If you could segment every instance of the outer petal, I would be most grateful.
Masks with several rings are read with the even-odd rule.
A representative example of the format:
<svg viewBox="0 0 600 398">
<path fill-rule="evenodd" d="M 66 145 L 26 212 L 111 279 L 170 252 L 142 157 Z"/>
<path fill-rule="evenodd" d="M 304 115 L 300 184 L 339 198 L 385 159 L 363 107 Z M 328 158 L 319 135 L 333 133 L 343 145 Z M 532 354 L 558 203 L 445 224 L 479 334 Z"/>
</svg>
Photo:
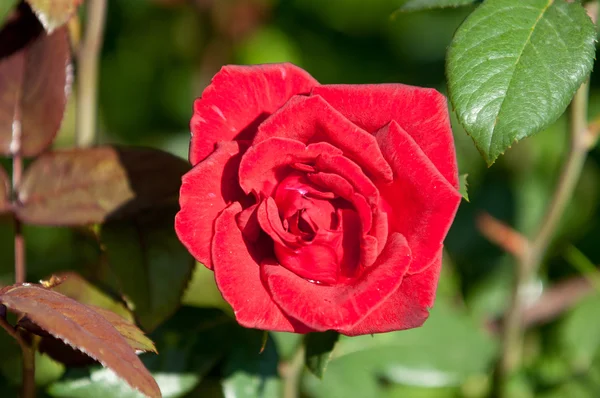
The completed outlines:
<svg viewBox="0 0 600 398">
<path fill-rule="evenodd" d="M 375 133 L 384 156 L 394 170 L 394 183 L 378 186 L 384 207 L 388 215 L 390 231 L 400 232 L 407 238 L 413 257 L 409 274 L 422 272 L 432 262 L 439 251 L 456 213 L 461 197 L 457 190 L 443 177 L 409 134 L 404 131 L 395 121 Z"/>
<path fill-rule="evenodd" d="M 429 310 L 434 304 L 436 293 L 436 289 L 442 265 L 442 251 L 440 250 L 433 264 L 422 273 L 405 276 L 398 290 L 393 294 L 381 305 L 358 324 L 350 328 L 340 329 L 339 332 L 350 336 L 375 333 L 381 333 L 420 327 L 429 316 Z"/>
<path fill-rule="evenodd" d="M 180 240 L 194 257 L 208 268 L 212 268 L 210 247 L 214 231 L 213 226 L 214 221 L 220 212 L 231 202 L 242 200 L 245 196 L 237 181 L 237 171 L 241 157 L 241 144 L 234 141 L 219 143 L 215 151 L 207 158 L 183 176 L 179 199 L 180 209 L 175 218 L 175 229 Z"/>
<path fill-rule="evenodd" d="M 458 189 L 458 176 L 453 139 L 446 98 L 436 90 L 399 84 L 381 84 L 379 85 L 328 85 L 313 88 L 313 94 L 321 96 L 327 102 L 351 121 L 369 132 L 374 133 L 392 120 L 396 121 L 409 134 L 442 174 L 454 187 Z"/>
<path fill-rule="evenodd" d="M 220 214 L 215 223 L 215 232 L 212 247 L 212 257 L 217 285 L 223 297 L 233 308 L 237 321 L 244 327 L 278 331 L 305 333 L 311 330 L 300 323 L 286 316 L 273 301 L 263 285 L 260 276 L 260 266 L 250 253 L 236 222 L 236 215 L 242 211 L 239 203 L 234 203 L 228 207 Z"/>
<path fill-rule="evenodd" d="M 250 66 L 224 66 L 213 78 L 211 83 L 194 104 L 194 112 L 190 125 L 192 135 L 189 158 L 192 165 L 197 164 L 212 152 L 216 143 L 220 141 L 252 139 L 259 123 L 279 108 L 291 97 L 298 94 L 306 94 L 319 83 L 302 69 L 288 63 Z"/>
<path fill-rule="evenodd" d="M 304 324 L 318 331 L 333 329 L 350 329 L 373 311 L 392 294 L 398 289 L 411 260 L 410 250 L 405 239 L 399 234 L 394 234 L 390 238 L 386 247 L 376 263 L 351 284 L 345 285 L 328 286 L 315 284 L 299 277 L 290 271 L 277 264 L 266 262 L 262 265 L 262 275 L 275 301 L 285 313 L 298 320 Z"/>
<path fill-rule="evenodd" d="M 342 150 L 345 156 L 354 161 L 376 178 L 390 181 L 392 177 L 392 171 L 382 156 L 373 136 L 352 123 L 318 96 L 309 97 L 297 96 L 289 100 L 286 105 L 259 126 L 258 132 L 254 140 L 253 145 L 272 137 L 280 137 L 294 139 L 307 144 L 315 142 L 327 142 Z"/>
</svg>

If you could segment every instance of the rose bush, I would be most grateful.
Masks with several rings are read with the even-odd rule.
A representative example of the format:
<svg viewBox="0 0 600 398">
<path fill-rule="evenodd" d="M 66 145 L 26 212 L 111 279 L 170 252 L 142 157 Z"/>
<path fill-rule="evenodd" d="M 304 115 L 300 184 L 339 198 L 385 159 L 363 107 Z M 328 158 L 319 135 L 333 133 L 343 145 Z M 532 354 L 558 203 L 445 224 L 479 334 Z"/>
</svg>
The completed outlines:
<svg viewBox="0 0 600 398">
<path fill-rule="evenodd" d="M 334 330 L 350 335 L 392 331 L 421 326 L 433 304 L 441 266 L 443 242 L 460 202 L 455 152 L 445 97 L 435 90 L 398 84 L 364 85 L 321 85 L 303 70 L 289 63 L 254 66 L 224 66 L 194 105 L 189 159 L 194 167 L 183 179 L 175 228 L 180 239 L 197 260 L 214 271 L 219 290 L 232 307 L 239 324 L 258 329 L 299 332 Z"/>
</svg>

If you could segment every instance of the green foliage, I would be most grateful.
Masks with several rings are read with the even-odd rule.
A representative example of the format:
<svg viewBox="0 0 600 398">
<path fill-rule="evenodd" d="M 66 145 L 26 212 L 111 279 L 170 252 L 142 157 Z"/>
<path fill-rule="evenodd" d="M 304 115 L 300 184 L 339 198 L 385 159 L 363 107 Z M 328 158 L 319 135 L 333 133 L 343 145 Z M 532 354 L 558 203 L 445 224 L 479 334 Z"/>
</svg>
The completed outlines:
<svg viewBox="0 0 600 398">
<path fill-rule="evenodd" d="M 464 383 L 471 377 L 487 373 L 496 354 L 496 344 L 491 338 L 481 331 L 469 316 L 443 302 L 437 302 L 430 317 L 423 327 L 411 330 L 370 336 L 342 337 L 337 345 L 335 353 L 322 382 L 312 377 L 305 377 L 305 385 L 310 394 L 317 397 L 378 397 L 385 393 L 386 383 L 381 383 L 381 378 L 387 382 L 424 388 L 455 387 Z"/>
<path fill-rule="evenodd" d="M 468 189 L 468 182 L 467 180 L 468 174 L 462 174 L 459 178 L 460 188 L 459 190 L 463 198 L 464 199 L 468 202 L 469 202 Z"/>
<path fill-rule="evenodd" d="M 106 250 L 108 264 L 117 280 L 123 295 L 134 309 L 137 320 L 146 331 L 151 331 L 175 312 L 178 307 L 195 265 L 195 261 L 179 241 L 172 227 L 176 209 L 169 207 L 144 212 L 132 219 L 109 222 L 102 227 L 101 240 Z"/>
<path fill-rule="evenodd" d="M 538 0 L 525 3 L 517 0 L 495 0 L 486 2 L 474 11 L 461 26 L 457 32 L 448 51 L 446 71 L 450 96 L 459 119 L 489 165 L 516 141 L 539 132 L 557 119 L 568 105 L 576 90 L 587 77 L 593 65 L 596 33 L 594 26 L 579 3 L 568 3 L 563 0 L 550 1 Z"/>
<path fill-rule="evenodd" d="M 398 11 L 418 11 L 430 9 L 434 8 L 457 7 L 474 3 L 477 0 L 407 0 L 399 9 Z"/>
<path fill-rule="evenodd" d="M 306 336 L 305 341 L 306 350 L 305 357 L 306 366 L 313 374 L 319 378 L 322 378 L 329 363 L 332 357 L 334 348 L 339 338 L 339 334 L 335 332 L 329 331 L 328 332 L 318 333 L 311 333 Z"/>
</svg>

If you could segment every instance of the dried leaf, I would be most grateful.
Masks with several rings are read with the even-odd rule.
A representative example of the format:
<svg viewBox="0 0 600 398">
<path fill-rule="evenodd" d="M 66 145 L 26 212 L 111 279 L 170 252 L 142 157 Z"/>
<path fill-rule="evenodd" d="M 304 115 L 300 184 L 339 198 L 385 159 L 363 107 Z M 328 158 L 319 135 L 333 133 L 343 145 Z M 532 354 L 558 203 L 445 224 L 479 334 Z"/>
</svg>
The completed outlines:
<svg viewBox="0 0 600 398">
<path fill-rule="evenodd" d="M 75 13 L 78 7 L 82 2 L 82 0 L 27 0 L 36 14 L 45 29 L 50 33 L 57 28 L 61 26 L 69 20 Z"/>
<path fill-rule="evenodd" d="M 10 186 L 9 179 L 4 169 L 0 165 L 0 213 L 7 211 L 10 207 Z"/>
<path fill-rule="evenodd" d="M 162 151 L 148 148 L 126 148 L 100 147 L 88 149 L 80 149 L 48 153 L 41 156 L 26 170 L 19 192 L 20 207 L 16 209 L 19 218 L 27 223 L 45 225 L 81 225 L 104 222 L 109 218 L 114 219 L 123 217 L 166 202 L 176 202 L 182 175 L 189 170 L 189 164 L 184 160 Z"/>
<path fill-rule="evenodd" d="M 0 61 L 0 153 L 6 155 L 20 153 L 24 156 L 36 156 L 50 145 L 61 124 L 71 83 L 70 51 L 66 29 L 60 29 L 50 36 L 44 35 L 22 50 Z"/>
<path fill-rule="evenodd" d="M 134 388 L 150 397 L 161 397 L 161 392 L 155 381 L 123 337 L 104 317 L 91 308 L 61 294 L 45 288 L 39 285 L 23 284 L 0 289 L 0 303 L 4 304 L 8 309 L 26 316 L 33 322 L 57 338 L 72 346 L 77 348 L 98 361 L 104 366 L 112 370 Z"/>
</svg>

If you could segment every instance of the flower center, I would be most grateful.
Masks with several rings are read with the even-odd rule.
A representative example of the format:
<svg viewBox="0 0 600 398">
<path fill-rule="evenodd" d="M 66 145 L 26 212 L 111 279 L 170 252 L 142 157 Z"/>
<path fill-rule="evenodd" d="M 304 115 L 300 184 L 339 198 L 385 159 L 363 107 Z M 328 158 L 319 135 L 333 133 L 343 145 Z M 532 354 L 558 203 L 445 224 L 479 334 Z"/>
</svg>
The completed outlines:
<svg viewBox="0 0 600 398">
<path fill-rule="evenodd" d="M 358 262 L 360 244 L 358 240 L 359 234 L 354 225 L 349 229 L 344 228 L 344 221 L 352 225 L 349 215 L 348 203 L 331 192 L 326 192 L 312 185 L 305 176 L 299 173 L 292 173 L 280 182 L 275 192 L 274 197 L 284 230 L 295 238 L 285 240 L 284 243 L 275 242 L 274 247 L 276 255 L 281 265 L 307 280 L 324 284 L 334 284 L 339 282 L 341 278 L 348 275 Z"/>
</svg>

